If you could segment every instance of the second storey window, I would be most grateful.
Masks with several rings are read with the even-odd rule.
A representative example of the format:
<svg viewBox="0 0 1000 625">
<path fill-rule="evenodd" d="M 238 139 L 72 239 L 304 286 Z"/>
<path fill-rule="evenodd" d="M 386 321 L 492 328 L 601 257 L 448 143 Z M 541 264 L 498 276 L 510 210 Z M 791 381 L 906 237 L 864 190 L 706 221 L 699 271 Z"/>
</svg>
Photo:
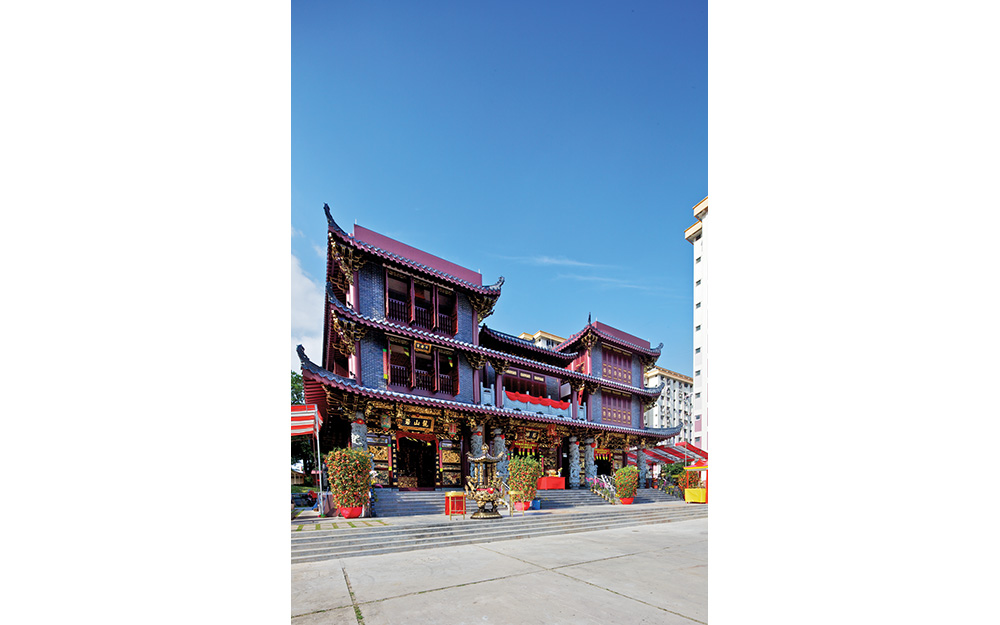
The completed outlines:
<svg viewBox="0 0 1000 625">
<path fill-rule="evenodd" d="M 409 341 L 401 339 L 389 339 L 389 385 L 406 389 L 418 389 L 434 393 L 443 393 L 456 396 L 459 392 L 459 373 L 457 353 L 417 341 Z"/>
<path fill-rule="evenodd" d="M 602 411 L 601 419 L 603 423 L 608 423 L 624 425 L 631 425 L 631 398 L 615 393 L 602 392 Z"/>
<path fill-rule="evenodd" d="M 508 369 L 503 376 L 503 390 L 530 395 L 536 397 L 546 397 L 546 386 L 545 377 L 541 375 L 515 369 Z"/>
</svg>

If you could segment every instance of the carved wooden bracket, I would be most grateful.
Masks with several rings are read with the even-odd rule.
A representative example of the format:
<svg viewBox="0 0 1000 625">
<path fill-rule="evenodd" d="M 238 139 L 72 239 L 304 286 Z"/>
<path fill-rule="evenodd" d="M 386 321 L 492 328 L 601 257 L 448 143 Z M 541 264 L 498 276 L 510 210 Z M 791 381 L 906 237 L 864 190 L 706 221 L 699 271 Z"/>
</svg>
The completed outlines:
<svg viewBox="0 0 1000 625">
<path fill-rule="evenodd" d="M 465 353 L 463 352 L 470 365 L 473 370 L 479 370 L 483 368 L 487 361 L 486 355 L 477 352 Z"/>
<path fill-rule="evenodd" d="M 498 298 L 497 296 L 492 296 L 476 294 L 469 294 L 468 297 L 471 305 L 478 314 L 479 320 L 481 322 L 491 315 Z"/>
<path fill-rule="evenodd" d="M 353 355 L 355 350 L 355 343 L 360 340 L 365 336 L 367 329 L 358 323 L 342 318 L 335 310 L 331 312 L 331 338 L 335 341 L 340 352 L 347 355 Z"/>
<path fill-rule="evenodd" d="M 581 343 L 584 345 L 585 349 L 589 352 L 594 344 L 598 341 L 598 337 L 596 333 L 589 329 L 580 339 Z"/>
</svg>

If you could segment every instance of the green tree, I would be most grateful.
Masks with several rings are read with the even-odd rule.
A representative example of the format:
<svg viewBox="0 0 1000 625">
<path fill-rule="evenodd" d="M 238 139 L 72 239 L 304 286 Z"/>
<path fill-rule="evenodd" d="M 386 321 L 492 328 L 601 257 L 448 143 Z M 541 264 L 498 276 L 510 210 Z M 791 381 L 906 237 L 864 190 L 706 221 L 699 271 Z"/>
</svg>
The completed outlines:
<svg viewBox="0 0 1000 625">
<path fill-rule="evenodd" d="M 302 375 L 291 370 L 291 404 L 304 404 L 304 385 Z"/>
<path fill-rule="evenodd" d="M 312 480 L 312 472 L 316 467 L 316 457 L 315 440 L 313 436 L 291 436 L 291 465 L 303 461 L 303 469 L 307 476 L 307 480 Z M 301 374 L 291 371 L 291 404 L 296 405 L 304 403 L 304 386 Z"/>
</svg>

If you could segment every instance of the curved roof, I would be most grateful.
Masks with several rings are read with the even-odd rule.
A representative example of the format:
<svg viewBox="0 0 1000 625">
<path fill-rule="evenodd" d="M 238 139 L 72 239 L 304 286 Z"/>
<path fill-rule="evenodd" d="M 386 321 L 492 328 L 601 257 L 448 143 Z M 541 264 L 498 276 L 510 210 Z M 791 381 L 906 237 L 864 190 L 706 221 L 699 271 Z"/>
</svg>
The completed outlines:
<svg viewBox="0 0 1000 625">
<path fill-rule="evenodd" d="M 332 217 L 328 205 L 324 203 L 324 209 L 327 219 L 329 232 L 334 235 L 344 243 L 360 250 L 390 261 L 408 269 L 424 274 L 428 277 L 446 281 L 454 285 L 479 294 L 495 297 L 499 297 L 504 280 L 503 275 L 492 285 L 478 285 L 453 275 L 365 242 L 359 240 L 349 234 L 338 225 Z"/>
<path fill-rule="evenodd" d="M 612 335 L 602 330 L 598 326 L 596 321 L 589 324 L 562 343 L 554 348 L 555 350 L 562 351 L 580 340 L 588 332 L 592 333 L 599 337 L 602 341 L 623 347 L 641 354 L 653 356 L 659 356 L 663 346 L 662 341 L 656 348 L 650 348 L 642 346 Z"/>
<path fill-rule="evenodd" d="M 664 385 L 653 387 L 635 387 L 599 377 L 581 373 L 568 369 L 504 352 L 479 346 L 463 341 L 431 332 L 402 325 L 393 322 L 373 319 L 341 304 L 333 295 L 328 284 L 327 300 L 337 313 L 349 319 L 379 330 L 393 333 L 426 342 L 467 352 L 505 360 L 509 366 L 517 366 L 565 379 L 574 379 L 596 383 L 603 387 L 650 397 L 658 397 Z"/>
<path fill-rule="evenodd" d="M 641 429 L 598 423 L 567 417 L 529 413 L 486 405 L 475 404 L 407 394 L 394 391 L 366 387 L 351 379 L 339 376 L 311 362 L 305 354 L 303 346 L 299 344 L 297 351 L 303 369 L 303 377 L 342 391 L 357 394 L 368 398 L 403 402 L 409 404 L 438 408 L 445 408 L 485 415 L 505 416 L 544 423 L 560 424 L 641 436 L 648 438 L 666 439 L 676 434 L 666 435 L 659 431 Z"/>
<path fill-rule="evenodd" d="M 541 347 L 530 341 L 496 330 L 488 328 L 484 323 L 481 327 L 481 335 L 486 334 L 500 342 L 514 347 L 520 349 L 554 358 L 567 364 L 579 356 L 579 352 L 558 352 L 547 348 Z"/>
</svg>

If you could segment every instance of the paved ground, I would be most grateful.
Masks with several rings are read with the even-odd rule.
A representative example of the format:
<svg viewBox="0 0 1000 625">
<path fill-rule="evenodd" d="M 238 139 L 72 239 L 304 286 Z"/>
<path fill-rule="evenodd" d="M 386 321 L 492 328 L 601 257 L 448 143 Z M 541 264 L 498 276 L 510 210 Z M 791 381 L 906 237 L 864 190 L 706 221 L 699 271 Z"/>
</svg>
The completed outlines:
<svg viewBox="0 0 1000 625">
<path fill-rule="evenodd" d="M 619 623 L 682 624 L 707 623 L 707 518 L 567 535 L 329 560 L 291 565 L 291 625 L 334 624 L 508 624 L 538 623 L 579 625 Z"/>
</svg>

